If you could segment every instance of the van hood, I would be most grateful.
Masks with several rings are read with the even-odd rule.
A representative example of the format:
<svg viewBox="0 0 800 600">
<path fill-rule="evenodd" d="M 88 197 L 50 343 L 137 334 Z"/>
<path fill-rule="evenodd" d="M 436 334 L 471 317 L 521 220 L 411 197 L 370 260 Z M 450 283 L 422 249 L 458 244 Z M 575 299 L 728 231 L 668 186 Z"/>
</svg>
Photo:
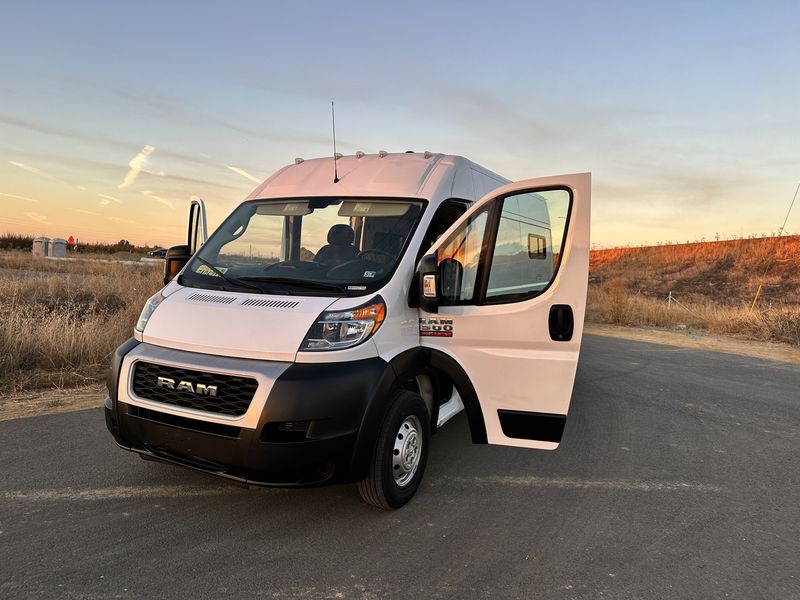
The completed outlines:
<svg viewBox="0 0 800 600">
<path fill-rule="evenodd" d="M 161 302 L 151 316 L 142 335 L 142 341 L 154 345 L 214 355 L 280 361 L 294 361 L 299 347 L 315 319 L 338 298 L 237 293 L 184 287 L 180 287 Z"/>
</svg>

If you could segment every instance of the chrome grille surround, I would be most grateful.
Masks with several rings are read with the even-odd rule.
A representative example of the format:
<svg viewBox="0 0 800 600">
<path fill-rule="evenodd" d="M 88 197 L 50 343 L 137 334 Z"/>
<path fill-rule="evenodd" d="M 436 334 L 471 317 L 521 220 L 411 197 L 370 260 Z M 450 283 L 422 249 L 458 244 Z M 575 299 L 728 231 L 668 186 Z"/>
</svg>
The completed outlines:
<svg viewBox="0 0 800 600">
<path fill-rule="evenodd" d="M 251 429 L 256 429 L 270 391 L 275 381 L 292 363 L 216 356 L 180 350 L 143 343 L 137 346 L 123 358 L 118 390 L 118 398 L 120 402 L 169 414 L 216 423 Z M 178 405 L 165 403 L 139 396 L 133 389 L 133 377 L 135 370 L 135 365 L 138 361 L 181 369 L 233 377 L 253 379 L 258 383 L 245 414 L 235 415 L 224 414 Z"/>
</svg>

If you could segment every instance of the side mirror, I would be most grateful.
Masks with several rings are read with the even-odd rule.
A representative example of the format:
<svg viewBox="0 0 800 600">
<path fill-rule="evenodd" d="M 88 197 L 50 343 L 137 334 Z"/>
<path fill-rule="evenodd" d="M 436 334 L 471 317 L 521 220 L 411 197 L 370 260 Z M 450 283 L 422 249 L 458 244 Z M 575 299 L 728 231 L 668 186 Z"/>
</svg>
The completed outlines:
<svg viewBox="0 0 800 600">
<path fill-rule="evenodd" d="M 165 285 L 175 278 L 180 271 L 188 262 L 192 255 L 188 245 L 174 246 L 168 249 L 165 256 L 165 262 L 164 283 Z"/>
<path fill-rule="evenodd" d="M 435 255 L 431 254 L 423 257 L 417 270 L 419 290 L 419 307 L 423 310 L 430 313 L 438 313 L 438 289 L 437 260 Z"/>
<path fill-rule="evenodd" d="M 438 267 L 439 285 L 441 296 L 451 301 L 455 301 L 459 298 L 461 291 L 463 275 L 463 267 L 461 263 L 454 259 L 444 259 L 440 262 Z"/>
</svg>

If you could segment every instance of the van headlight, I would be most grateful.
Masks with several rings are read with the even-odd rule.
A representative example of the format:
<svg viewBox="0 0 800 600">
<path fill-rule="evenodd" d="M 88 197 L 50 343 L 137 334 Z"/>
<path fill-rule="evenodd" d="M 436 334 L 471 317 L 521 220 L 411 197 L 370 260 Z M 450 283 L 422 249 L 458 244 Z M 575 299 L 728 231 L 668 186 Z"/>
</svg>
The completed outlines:
<svg viewBox="0 0 800 600">
<path fill-rule="evenodd" d="M 142 334 L 149 319 L 157 307 L 165 298 L 160 291 L 148 299 L 143 309 L 135 326 L 135 330 Z"/>
<path fill-rule="evenodd" d="M 355 346 L 367 340 L 378 330 L 385 318 L 386 308 L 383 300 L 378 296 L 366 304 L 352 309 L 340 311 L 325 311 L 318 318 L 306 336 L 299 350 L 304 351 L 322 351 L 343 349 Z"/>
</svg>

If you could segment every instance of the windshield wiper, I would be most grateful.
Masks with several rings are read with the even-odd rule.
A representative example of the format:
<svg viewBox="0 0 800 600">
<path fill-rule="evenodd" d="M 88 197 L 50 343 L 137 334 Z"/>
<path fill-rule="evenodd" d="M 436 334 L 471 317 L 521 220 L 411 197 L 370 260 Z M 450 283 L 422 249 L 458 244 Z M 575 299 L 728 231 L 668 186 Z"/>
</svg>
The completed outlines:
<svg viewBox="0 0 800 600">
<path fill-rule="evenodd" d="M 263 293 L 263 291 L 260 287 L 248 283 L 240 279 L 227 276 L 224 272 L 208 261 L 196 255 L 194 258 L 210 269 L 225 281 L 232 285 L 242 288 L 250 289 L 258 291 L 259 293 Z"/>
<path fill-rule="evenodd" d="M 325 290 L 331 290 L 338 291 L 348 296 L 346 287 L 341 285 L 310 280 L 303 280 L 284 277 L 250 276 L 245 276 L 240 279 L 244 282 L 248 281 L 279 284 L 284 285 L 295 285 L 298 287 L 303 287 L 308 289 Z"/>
</svg>

